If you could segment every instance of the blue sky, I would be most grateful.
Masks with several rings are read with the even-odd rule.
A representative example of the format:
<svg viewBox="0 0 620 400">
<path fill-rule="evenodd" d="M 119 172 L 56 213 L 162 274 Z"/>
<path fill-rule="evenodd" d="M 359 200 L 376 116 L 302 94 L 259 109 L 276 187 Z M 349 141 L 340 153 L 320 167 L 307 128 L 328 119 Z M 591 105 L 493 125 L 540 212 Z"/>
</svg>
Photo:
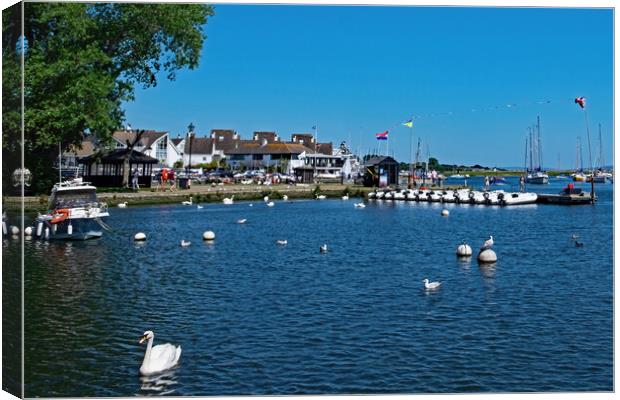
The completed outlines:
<svg viewBox="0 0 620 400">
<path fill-rule="evenodd" d="M 186 133 L 188 124 L 194 122 L 198 136 L 204 136 L 213 128 L 232 128 L 248 139 L 253 131 L 274 130 L 287 140 L 292 132 L 309 132 L 317 124 L 319 141 L 347 142 L 362 154 L 379 146 L 373 134 L 390 129 L 389 150 L 399 161 L 409 162 L 411 130 L 399 124 L 414 116 L 414 142 L 421 136 L 424 156 L 428 153 L 442 162 L 499 166 L 523 166 L 526 131 L 540 114 L 544 167 L 556 168 L 559 160 L 562 168 L 575 167 L 576 137 L 581 135 L 584 160 L 588 160 L 587 138 L 583 113 L 573 101 L 576 96 L 586 96 L 594 159 L 598 153 L 598 123 L 602 124 L 604 158 L 608 165 L 612 162 L 613 124 L 613 14 L 610 9 L 504 8 L 218 5 L 206 28 L 207 37 L 198 69 L 180 71 L 175 82 L 169 82 L 161 75 L 158 87 L 137 91 L 136 100 L 125 105 L 127 121 L 134 127 L 171 131 L 173 136 Z"/>
</svg>

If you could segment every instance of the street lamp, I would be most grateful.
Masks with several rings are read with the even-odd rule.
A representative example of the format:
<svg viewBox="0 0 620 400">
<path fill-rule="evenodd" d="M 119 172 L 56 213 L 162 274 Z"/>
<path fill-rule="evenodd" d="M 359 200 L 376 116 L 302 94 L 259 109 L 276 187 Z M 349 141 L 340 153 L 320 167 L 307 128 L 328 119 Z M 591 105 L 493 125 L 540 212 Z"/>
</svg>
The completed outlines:
<svg viewBox="0 0 620 400">
<path fill-rule="evenodd" d="M 189 145 L 189 160 L 188 165 L 186 169 L 187 176 L 189 179 L 190 175 L 191 162 L 192 148 L 192 144 L 195 133 L 194 132 L 195 127 L 193 123 L 190 123 L 188 127 Z"/>
</svg>

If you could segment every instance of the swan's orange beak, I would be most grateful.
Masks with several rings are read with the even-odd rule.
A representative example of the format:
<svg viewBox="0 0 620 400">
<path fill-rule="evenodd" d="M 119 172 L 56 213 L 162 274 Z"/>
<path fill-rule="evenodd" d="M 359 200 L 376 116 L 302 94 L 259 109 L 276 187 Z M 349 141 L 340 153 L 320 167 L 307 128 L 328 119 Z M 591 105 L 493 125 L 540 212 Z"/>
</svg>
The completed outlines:
<svg viewBox="0 0 620 400">
<path fill-rule="evenodd" d="M 142 335 L 144 336 L 141 336 L 139 340 L 139 344 L 141 344 L 147 340 L 147 335 Z"/>
</svg>

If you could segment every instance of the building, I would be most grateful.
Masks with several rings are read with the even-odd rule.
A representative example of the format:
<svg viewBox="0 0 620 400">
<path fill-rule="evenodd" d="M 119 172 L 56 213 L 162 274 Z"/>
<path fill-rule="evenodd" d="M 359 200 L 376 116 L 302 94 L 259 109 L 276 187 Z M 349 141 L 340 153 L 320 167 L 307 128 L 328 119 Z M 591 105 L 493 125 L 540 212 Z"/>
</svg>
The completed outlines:
<svg viewBox="0 0 620 400">
<path fill-rule="evenodd" d="M 83 177 L 85 181 L 91 182 L 94 186 L 109 187 L 121 187 L 122 183 L 125 164 L 125 160 L 130 150 L 125 148 L 118 148 L 94 153 L 79 160 L 79 163 L 84 165 Z M 139 187 L 150 187 L 152 170 L 153 166 L 158 164 L 159 160 L 134 150 L 129 155 L 129 169 L 130 173 L 136 166 L 140 174 L 138 181 Z"/>
<path fill-rule="evenodd" d="M 239 141 L 234 143 L 234 145 L 226 149 L 227 162 L 235 169 L 248 169 L 253 170 L 273 167 L 278 171 L 290 175 L 295 167 L 302 165 L 301 158 L 310 153 L 315 151 L 299 143 L 277 142 L 268 142 L 265 137 L 260 141 Z"/>
<path fill-rule="evenodd" d="M 365 169 L 364 176 L 364 186 L 371 187 L 384 187 L 390 185 L 398 185 L 399 163 L 391 157 L 387 156 L 376 156 L 367 160 L 364 164 Z"/>
<path fill-rule="evenodd" d="M 141 136 L 138 142 L 135 144 L 133 149 L 146 155 L 158 159 L 158 167 L 172 167 L 182 156 L 180 151 L 174 143 L 169 137 L 169 133 L 165 131 L 146 130 Z M 113 148 L 127 148 L 128 144 L 134 142 L 139 131 L 130 129 L 113 132 L 115 133 L 112 135 L 113 141 Z"/>
</svg>

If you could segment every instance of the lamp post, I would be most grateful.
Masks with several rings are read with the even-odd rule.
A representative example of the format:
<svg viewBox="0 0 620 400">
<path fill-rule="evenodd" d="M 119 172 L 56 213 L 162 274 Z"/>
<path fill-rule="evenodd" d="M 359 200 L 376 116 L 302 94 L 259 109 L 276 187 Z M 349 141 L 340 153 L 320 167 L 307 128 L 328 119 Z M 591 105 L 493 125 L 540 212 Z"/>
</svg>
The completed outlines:
<svg viewBox="0 0 620 400">
<path fill-rule="evenodd" d="M 188 127 L 189 147 L 189 156 L 188 165 L 186 169 L 186 173 L 189 180 L 190 177 L 191 162 L 192 148 L 192 144 L 195 133 L 194 132 L 195 127 L 193 123 L 190 123 Z"/>
</svg>

